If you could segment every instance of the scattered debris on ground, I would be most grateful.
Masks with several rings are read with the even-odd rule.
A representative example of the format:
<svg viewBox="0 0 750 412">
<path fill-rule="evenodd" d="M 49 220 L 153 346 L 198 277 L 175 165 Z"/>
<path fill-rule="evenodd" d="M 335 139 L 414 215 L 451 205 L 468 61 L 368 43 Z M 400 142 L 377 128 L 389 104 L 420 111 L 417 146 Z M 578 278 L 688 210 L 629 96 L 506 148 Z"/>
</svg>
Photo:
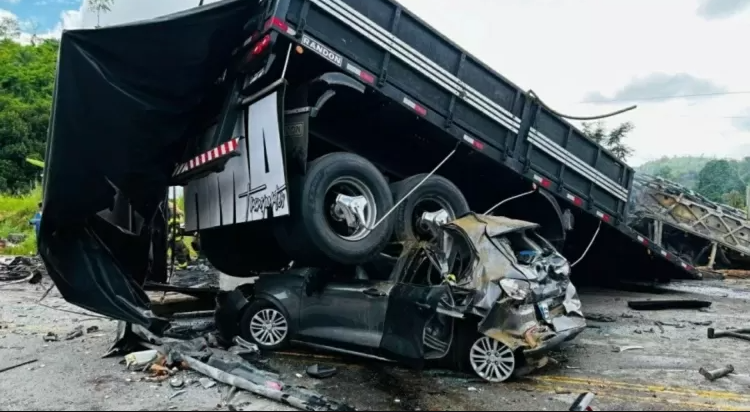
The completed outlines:
<svg viewBox="0 0 750 412">
<path fill-rule="evenodd" d="M 617 320 L 613 317 L 600 314 L 585 314 L 585 319 L 589 321 L 604 323 L 613 323 Z"/>
<path fill-rule="evenodd" d="M 326 379 L 335 376 L 338 372 L 337 368 L 330 366 L 316 364 L 309 367 L 306 372 L 309 376 L 318 379 Z"/>
<path fill-rule="evenodd" d="M 594 393 L 589 392 L 579 395 L 571 406 L 569 410 L 572 411 L 590 411 L 594 410 L 590 406 L 593 401 L 595 397 Z"/>
<path fill-rule="evenodd" d="M 28 283 L 35 284 L 39 283 L 46 272 L 42 260 L 37 257 L 29 257 L 19 256 L 13 258 L 8 262 L 4 262 L 0 261 L 0 287 L 12 284 Z"/>
<path fill-rule="evenodd" d="M 31 360 L 16 364 L 12 366 L 1 368 L 0 369 L 0 373 L 2 373 L 16 369 L 30 364 L 38 362 L 38 360 L 36 359 L 32 359 L 34 360 Z"/>
<path fill-rule="evenodd" d="M 615 347 L 613 348 L 613 352 L 618 353 L 620 353 L 633 350 L 642 350 L 646 349 L 642 346 L 626 346 L 622 347 Z"/>
<path fill-rule="evenodd" d="M 708 328 L 707 333 L 709 339 L 715 339 L 719 338 L 730 337 L 742 340 L 750 341 L 750 329 L 734 329 L 723 331 L 717 331 L 713 328 Z"/>
<path fill-rule="evenodd" d="M 217 339 L 211 335 L 188 340 L 172 338 L 161 338 L 138 326 L 124 325 L 119 329 L 125 331 L 118 336 L 118 347 L 143 346 L 151 349 L 128 353 L 124 358 L 124 363 L 129 370 L 138 370 L 147 373 L 146 381 L 162 382 L 169 379 L 172 387 L 176 389 L 186 386 L 184 378 L 181 374 L 191 370 L 204 376 L 197 381 L 205 389 L 210 389 L 220 383 L 302 410 L 325 411 L 355 410 L 352 407 L 309 390 L 305 387 L 285 384 L 277 373 L 267 371 L 253 364 L 259 354 L 257 347 L 241 339 L 234 339 L 233 346 L 227 349 L 220 348 Z M 329 377 L 336 373 L 336 368 L 315 365 L 308 370 L 322 377 Z"/>
<path fill-rule="evenodd" d="M 724 277 L 738 279 L 750 279 L 750 270 L 734 269 L 727 269 L 725 270 L 718 270 L 717 272 L 724 276 Z"/>
<path fill-rule="evenodd" d="M 65 338 L 66 341 L 72 340 L 83 336 L 84 334 L 82 325 L 79 325 L 72 331 L 67 334 Z"/>
<path fill-rule="evenodd" d="M 707 370 L 704 368 L 700 368 L 699 373 L 704 376 L 707 380 L 712 381 L 722 378 L 730 374 L 734 373 L 735 369 L 732 365 L 728 365 L 722 368 L 714 370 Z"/>
<path fill-rule="evenodd" d="M 686 328 L 686 325 L 682 323 L 665 322 L 661 321 L 656 321 L 655 324 L 659 327 L 667 326 L 669 327 L 673 327 L 678 329 L 682 329 Z"/>
<path fill-rule="evenodd" d="M 632 310 L 653 311 L 663 310 L 684 309 L 701 309 L 711 307 L 712 302 L 697 300 L 648 300 L 646 301 L 629 301 L 628 305 Z"/>
</svg>

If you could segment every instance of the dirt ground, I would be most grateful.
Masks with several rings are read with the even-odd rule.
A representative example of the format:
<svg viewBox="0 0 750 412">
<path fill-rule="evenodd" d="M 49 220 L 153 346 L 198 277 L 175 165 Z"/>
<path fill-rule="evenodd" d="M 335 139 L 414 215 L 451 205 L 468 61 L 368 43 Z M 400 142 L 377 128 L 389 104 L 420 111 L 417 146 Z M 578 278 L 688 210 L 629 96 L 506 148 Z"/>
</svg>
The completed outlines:
<svg viewBox="0 0 750 412">
<path fill-rule="evenodd" d="M 658 294 L 635 291 L 584 289 L 581 294 L 586 314 L 612 317 L 609 322 L 590 322 L 591 328 L 556 357 L 561 362 L 522 380 L 500 385 L 490 385 L 447 371 L 413 371 L 390 365 L 297 352 L 273 355 L 270 362 L 288 383 L 298 383 L 348 403 L 361 410 L 567 410 L 577 394 L 587 391 L 597 392 L 594 410 L 750 410 L 750 363 L 746 355 L 750 342 L 729 339 L 707 340 L 707 324 L 720 330 L 750 325 L 750 283 L 738 281 L 712 281 L 696 283 L 676 283 L 669 286 L 670 292 Z M 116 324 L 112 321 L 63 312 L 36 304 L 46 287 L 25 285 L 0 286 L 0 369 L 31 359 L 39 359 L 36 363 L 0 374 L 1 410 L 227 410 L 221 403 L 228 389 L 220 386 L 208 389 L 192 383 L 179 397 L 170 385 L 139 381 L 143 375 L 129 373 L 118 359 L 101 359 L 113 339 Z M 638 312 L 627 309 L 627 301 L 635 299 L 681 299 L 693 297 L 713 301 L 710 310 Z M 231 403 L 238 410 L 290 410 L 278 404 L 241 393 Z M 304 376 L 304 371 L 312 362 L 337 366 L 340 374 L 328 380 L 319 381 Z M 714 382 L 707 382 L 698 372 L 699 367 L 716 368 L 733 364 L 737 373 Z M 98 326 L 99 330 L 70 341 L 64 341 L 65 334 L 79 326 Z M 51 307 L 81 311 L 68 305 L 54 291 L 44 302 Z M 61 341 L 45 343 L 43 337 L 49 332 L 58 333 Z M 643 348 L 617 353 L 613 349 L 634 345 Z M 199 376 L 184 374 L 183 379 L 195 379 Z"/>
</svg>

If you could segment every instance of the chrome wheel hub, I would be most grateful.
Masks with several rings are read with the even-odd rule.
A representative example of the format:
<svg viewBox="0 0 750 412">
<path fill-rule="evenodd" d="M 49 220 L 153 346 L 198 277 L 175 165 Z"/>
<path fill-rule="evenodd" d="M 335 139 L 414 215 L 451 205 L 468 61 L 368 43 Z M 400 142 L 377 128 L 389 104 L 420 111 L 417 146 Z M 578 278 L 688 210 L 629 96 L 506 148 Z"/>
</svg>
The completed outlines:
<svg viewBox="0 0 750 412">
<path fill-rule="evenodd" d="M 498 341 L 488 337 L 481 337 L 475 342 L 470 351 L 470 360 L 472 367 L 479 377 L 487 381 L 492 382 L 504 382 L 510 378 L 515 370 L 515 357 L 512 351 L 506 346 Z"/>
</svg>

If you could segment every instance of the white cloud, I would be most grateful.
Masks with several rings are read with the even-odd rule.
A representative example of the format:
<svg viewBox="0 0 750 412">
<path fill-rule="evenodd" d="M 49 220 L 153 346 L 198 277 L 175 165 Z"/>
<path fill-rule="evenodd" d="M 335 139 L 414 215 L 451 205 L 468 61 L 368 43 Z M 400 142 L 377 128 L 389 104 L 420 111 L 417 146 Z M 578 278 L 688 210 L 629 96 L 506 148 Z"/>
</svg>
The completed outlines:
<svg viewBox="0 0 750 412">
<path fill-rule="evenodd" d="M 464 0 L 459 3 L 452 0 L 401 0 L 402 4 L 522 88 L 531 89 L 558 111 L 575 115 L 592 115 L 612 111 L 627 104 L 581 104 L 592 91 L 607 96 L 615 96 L 638 78 L 646 78 L 657 73 L 672 76 L 683 74 L 730 91 L 750 91 L 750 60 L 736 47 L 739 39 L 750 38 L 750 16 L 739 8 L 736 15 L 718 22 L 706 20 L 698 14 L 699 3 L 695 0 L 502 0 Z M 743 133 L 733 126 L 731 117 L 738 116 L 750 105 L 750 94 L 710 98 L 642 102 L 635 111 L 610 119 L 610 124 L 627 120 L 634 121 L 636 128 L 629 141 L 637 151 L 631 162 L 638 163 L 664 155 L 698 154 L 717 155 L 738 155 L 734 150 L 750 140 L 750 133 Z M 665 91 L 654 87 L 649 97 Z M 640 88 L 639 93 L 648 93 L 649 88 Z"/>
<path fill-rule="evenodd" d="M 122 24 L 149 19 L 185 10 L 199 5 L 199 0 L 126 0 L 122 1 L 115 1 L 111 8 L 110 12 L 100 14 L 99 19 L 102 26 Z M 80 20 L 76 21 L 78 28 L 92 28 L 96 26 L 97 22 L 97 14 L 89 10 L 88 5 L 88 0 L 83 0 L 78 12 L 80 13 Z M 206 0 L 206 4 L 219 0 Z"/>
</svg>

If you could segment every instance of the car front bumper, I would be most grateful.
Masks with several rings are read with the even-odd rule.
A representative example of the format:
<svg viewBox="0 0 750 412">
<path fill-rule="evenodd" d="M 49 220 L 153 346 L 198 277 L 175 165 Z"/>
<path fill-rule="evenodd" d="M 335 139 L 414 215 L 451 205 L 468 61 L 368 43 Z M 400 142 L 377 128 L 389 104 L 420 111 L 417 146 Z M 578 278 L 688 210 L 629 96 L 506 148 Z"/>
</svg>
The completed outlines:
<svg viewBox="0 0 750 412">
<path fill-rule="evenodd" d="M 564 343 L 574 339 L 586 329 L 586 323 L 584 319 L 576 316 L 559 316 L 552 321 L 555 332 L 546 336 L 543 340 L 537 341 L 536 346 L 523 350 L 524 356 L 528 358 L 536 358 L 541 357 L 552 351 L 560 348 Z"/>
</svg>

